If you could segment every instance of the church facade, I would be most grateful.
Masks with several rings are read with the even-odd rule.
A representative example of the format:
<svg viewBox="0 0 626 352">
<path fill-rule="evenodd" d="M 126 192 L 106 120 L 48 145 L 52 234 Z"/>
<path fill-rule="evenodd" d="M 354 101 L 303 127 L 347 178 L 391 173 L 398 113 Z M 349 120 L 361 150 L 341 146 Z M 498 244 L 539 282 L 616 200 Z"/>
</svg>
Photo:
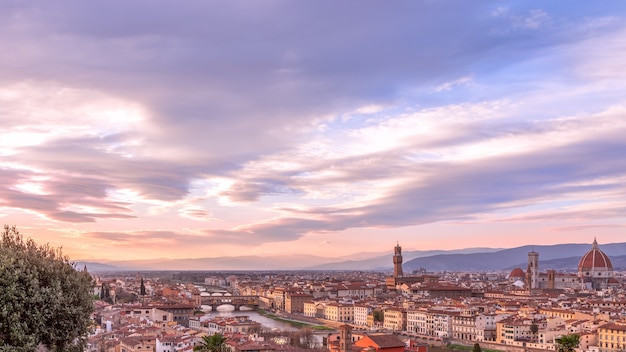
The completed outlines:
<svg viewBox="0 0 626 352">
<path fill-rule="evenodd" d="M 592 247 L 581 259 L 578 266 L 578 277 L 580 278 L 583 289 L 592 290 L 599 290 L 608 288 L 619 283 L 614 277 L 613 267 L 609 257 L 598 248 L 597 240 L 596 242 L 595 238 Z"/>
<path fill-rule="evenodd" d="M 539 253 L 533 251 L 528 253 L 528 263 L 525 275 L 525 285 L 527 290 L 558 290 L 569 289 L 589 291 L 607 289 L 619 284 L 614 276 L 612 263 L 607 255 L 599 249 L 596 239 L 595 238 L 591 249 L 580 258 L 577 274 L 571 273 L 556 272 L 555 270 L 548 270 L 545 272 L 539 272 Z M 511 276 L 519 277 L 521 271 L 517 268 L 512 271 Z"/>
</svg>

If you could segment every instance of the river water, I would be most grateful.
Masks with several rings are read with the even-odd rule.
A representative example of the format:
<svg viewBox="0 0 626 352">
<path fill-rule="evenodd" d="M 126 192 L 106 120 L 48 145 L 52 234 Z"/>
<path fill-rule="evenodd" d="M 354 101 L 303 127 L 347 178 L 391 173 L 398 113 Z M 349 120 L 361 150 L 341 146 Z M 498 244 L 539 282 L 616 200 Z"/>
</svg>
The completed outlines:
<svg viewBox="0 0 626 352">
<path fill-rule="evenodd" d="M 212 316 L 223 316 L 227 317 L 240 316 L 248 316 L 250 319 L 259 323 L 265 328 L 270 329 L 277 329 L 283 331 L 293 331 L 298 329 L 294 327 L 289 324 L 271 319 L 261 315 L 255 311 L 251 308 L 247 307 L 241 307 L 239 311 L 235 311 L 233 306 L 227 305 L 222 305 L 217 308 L 217 311 L 210 311 L 210 306 L 203 306 L 207 315 Z"/>
<path fill-rule="evenodd" d="M 251 308 L 243 306 L 240 311 L 235 311 L 233 306 L 227 305 L 222 305 L 217 308 L 217 311 L 211 311 L 211 306 L 204 306 L 202 307 L 206 314 L 213 317 L 220 316 L 230 317 L 237 316 L 247 316 L 252 320 L 261 324 L 263 328 L 270 329 L 277 329 L 281 331 L 294 331 L 299 329 L 287 323 L 268 318 L 258 313 Z M 323 341 L 323 336 L 327 336 L 329 332 L 316 332 L 313 337 L 316 345 L 321 348 Z"/>
</svg>

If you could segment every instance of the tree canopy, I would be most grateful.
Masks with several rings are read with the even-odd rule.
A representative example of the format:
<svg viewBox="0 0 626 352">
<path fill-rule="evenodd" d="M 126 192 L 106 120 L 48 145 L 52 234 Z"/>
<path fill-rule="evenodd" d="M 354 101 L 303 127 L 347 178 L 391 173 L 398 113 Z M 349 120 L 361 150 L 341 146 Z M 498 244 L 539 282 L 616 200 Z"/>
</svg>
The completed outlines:
<svg viewBox="0 0 626 352">
<path fill-rule="evenodd" d="M 577 334 L 568 334 L 570 335 L 565 335 L 555 339 L 558 349 L 559 352 L 571 352 L 575 350 L 579 345 L 579 335 Z"/>
<path fill-rule="evenodd" d="M 539 326 L 534 322 L 533 322 L 530 327 L 530 332 L 534 335 L 536 335 L 537 334 L 539 330 Z"/>
<path fill-rule="evenodd" d="M 226 350 L 224 345 L 226 338 L 220 334 L 216 333 L 211 336 L 203 336 L 201 344 L 194 347 L 193 351 L 222 352 Z"/>
<path fill-rule="evenodd" d="M 53 351 L 82 351 L 87 333 L 91 323 L 90 316 L 93 310 L 93 302 L 90 290 L 92 279 L 88 273 L 77 271 L 71 261 L 58 249 L 45 245 L 37 245 L 32 239 L 24 240 L 15 227 L 4 226 L 0 243 L 0 318 L 0 351 L 34 351 L 40 344 Z"/>
</svg>

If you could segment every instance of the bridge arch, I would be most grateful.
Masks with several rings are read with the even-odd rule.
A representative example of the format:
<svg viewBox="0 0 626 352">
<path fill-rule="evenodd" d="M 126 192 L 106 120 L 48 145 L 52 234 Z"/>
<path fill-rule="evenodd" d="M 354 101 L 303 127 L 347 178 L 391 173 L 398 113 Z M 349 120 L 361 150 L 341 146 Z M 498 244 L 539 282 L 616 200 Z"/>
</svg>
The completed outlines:
<svg viewBox="0 0 626 352">
<path fill-rule="evenodd" d="M 216 311 L 218 307 L 226 304 L 230 305 L 234 307 L 235 311 L 239 311 L 241 306 L 249 306 L 258 307 L 258 296 L 234 296 L 202 296 L 200 301 L 201 305 L 210 306 L 212 311 Z"/>
</svg>

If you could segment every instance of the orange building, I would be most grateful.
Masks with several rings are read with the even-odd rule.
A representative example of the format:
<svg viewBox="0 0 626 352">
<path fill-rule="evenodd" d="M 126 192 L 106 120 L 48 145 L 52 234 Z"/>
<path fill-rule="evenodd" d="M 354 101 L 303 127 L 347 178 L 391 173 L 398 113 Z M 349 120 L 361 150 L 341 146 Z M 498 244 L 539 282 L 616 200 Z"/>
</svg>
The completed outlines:
<svg viewBox="0 0 626 352">
<path fill-rule="evenodd" d="M 410 346 L 408 347 L 408 351 L 413 352 L 428 352 L 429 350 L 429 346 L 427 343 L 412 341 L 410 341 Z"/>
<path fill-rule="evenodd" d="M 374 334 L 372 335 L 366 335 L 361 339 L 355 342 L 353 346 L 360 347 L 363 349 L 373 349 L 377 352 L 405 352 L 406 344 L 396 336 L 391 334 Z"/>
<path fill-rule="evenodd" d="M 404 342 L 394 335 L 390 334 L 365 334 L 357 336 L 353 336 L 351 326 L 347 325 L 339 326 L 339 335 L 336 339 L 328 340 L 328 346 L 329 352 L 405 352 L 408 348 Z M 421 352 L 428 352 L 421 346 L 414 346 L 418 348 L 412 350 L 414 351 Z"/>
</svg>

